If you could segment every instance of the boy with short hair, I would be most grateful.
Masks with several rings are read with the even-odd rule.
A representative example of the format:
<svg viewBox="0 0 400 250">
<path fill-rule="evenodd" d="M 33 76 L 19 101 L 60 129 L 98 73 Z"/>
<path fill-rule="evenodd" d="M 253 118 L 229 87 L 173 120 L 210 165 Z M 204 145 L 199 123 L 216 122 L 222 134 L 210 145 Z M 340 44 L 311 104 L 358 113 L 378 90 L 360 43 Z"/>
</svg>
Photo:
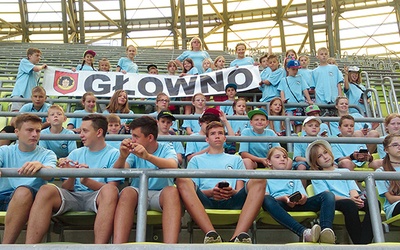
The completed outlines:
<svg viewBox="0 0 400 250">
<path fill-rule="evenodd" d="M 28 48 L 27 51 L 27 58 L 21 59 L 16 80 L 11 96 L 13 98 L 28 98 L 31 96 L 31 92 L 34 87 L 38 85 L 39 75 L 40 71 L 47 68 L 47 64 L 43 64 L 40 66 L 36 66 L 39 62 L 41 58 L 41 54 L 42 54 L 40 50 L 36 48 Z M 11 111 L 19 111 L 21 107 L 25 104 L 21 102 L 13 102 L 11 107 Z"/>
<path fill-rule="evenodd" d="M 361 167 L 366 161 L 371 162 L 373 159 L 372 155 L 369 154 L 366 144 L 362 144 L 358 143 L 354 144 L 349 144 L 332 144 L 332 152 L 337 163 L 339 168 L 346 168 L 352 171 L 357 167 Z M 350 115 L 345 115 L 340 118 L 339 123 L 339 127 L 340 133 L 337 137 L 353 137 L 354 131 L 354 126 L 355 122 L 353 117 Z"/>
<path fill-rule="evenodd" d="M 261 78 L 262 81 L 258 84 L 260 85 L 259 90 L 262 91 L 262 97 L 259 102 L 267 102 L 271 101 L 274 97 L 278 97 L 279 93 L 277 89 L 280 81 L 282 78 L 286 77 L 286 73 L 284 69 L 280 67 L 279 66 L 278 56 L 272 54 L 268 56 L 268 62 L 270 70 L 270 73 L 262 77 Z"/>
<path fill-rule="evenodd" d="M 42 134 L 57 134 L 64 135 L 69 134 L 73 135 L 74 132 L 63 127 L 63 123 L 65 122 L 67 118 L 65 115 L 63 108 L 58 105 L 54 104 L 55 105 L 50 106 L 48 110 L 47 122 L 50 124 L 50 127 L 42 130 Z M 67 155 L 77 148 L 76 140 L 58 139 L 60 140 L 40 140 L 39 145 L 43 147 L 53 151 L 57 156 L 57 158 L 63 158 L 69 156 Z"/>
<path fill-rule="evenodd" d="M 234 111 L 232 105 L 235 100 L 235 99 L 237 92 L 237 85 L 233 83 L 230 83 L 226 85 L 225 90 L 226 96 L 229 98 L 223 102 L 230 103 L 230 105 L 220 107 L 220 110 L 227 115 L 233 115 L 234 113 Z"/>
<path fill-rule="evenodd" d="M 156 118 L 159 113 L 163 110 L 169 110 L 170 99 L 168 95 L 166 93 L 162 92 L 161 92 L 156 96 L 156 101 L 155 105 L 156 111 L 153 111 L 155 112 L 148 114 L 151 116 L 155 118 Z M 170 132 L 171 134 L 175 134 L 178 130 L 178 122 L 175 121 L 175 118 L 172 124 Z"/>
<path fill-rule="evenodd" d="M 308 170 L 311 168 L 310 167 L 307 163 L 305 156 L 306 156 L 306 150 L 309 143 L 294 143 L 293 164 L 292 168 L 295 170 Z M 318 117 L 312 116 L 308 116 L 303 122 L 303 132 L 306 134 L 303 136 L 312 137 L 317 137 L 320 131 L 320 126 L 322 122 Z"/>
<path fill-rule="evenodd" d="M 305 108 L 305 112 L 306 116 L 311 116 L 320 117 L 320 113 L 321 111 L 317 104 L 312 104 Z M 320 131 L 318 134 L 318 135 L 323 137 L 327 137 L 331 136 L 331 133 L 328 124 L 324 123 L 321 123 L 320 126 Z M 303 130 L 301 135 L 304 136 L 305 134 Z"/>
<path fill-rule="evenodd" d="M 158 133 L 159 135 L 172 136 L 169 132 L 173 123 L 176 119 L 170 111 L 166 110 L 162 110 L 158 113 L 157 117 Z M 181 142 L 179 141 L 174 141 L 172 140 L 168 142 L 167 141 L 159 142 L 160 144 L 167 143 L 173 147 L 176 152 L 179 165 L 182 165 L 183 161 L 183 156 L 185 153 L 185 151 Z"/>
<path fill-rule="evenodd" d="M 193 114 L 196 117 L 200 117 L 203 113 L 206 107 L 206 97 L 201 93 L 196 93 L 192 98 L 192 106 L 193 104 L 195 110 Z M 199 123 L 197 119 L 193 120 L 184 120 L 182 125 L 181 126 L 182 128 L 186 130 L 186 134 L 189 135 L 200 132 L 200 127 Z"/>
<path fill-rule="evenodd" d="M 149 116 L 143 116 L 133 120 L 130 125 L 132 137 L 123 140 L 120 149 L 120 155 L 114 166 L 116 168 L 166 169 L 178 169 L 178 163 L 175 150 L 168 144 L 157 143 L 158 129 L 156 120 Z M 173 178 L 150 178 L 148 182 L 148 209 L 162 212 L 163 241 L 166 243 L 177 243 L 181 224 L 182 210 L 179 193 L 177 189 L 174 185 Z M 119 244 L 128 242 L 134 219 L 135 210 L 138 204 L 139 188 L 139 178 L 133 178 L 130 186 L 126 187 L 120 192 L 120 196 L 115 214 L 113 243 Z"/>
<path fill-rule="evenodd" d="M 322 47 L 318 49 L 317 54 L 317 58 L 319 61 L 319 66 L 312 71 L 312 82 L 310 87 L 315 89 L 315 95 L 316 103 L 333 104 L 338 96 L 343 96 L 342 88 L 341 84 L 344 82 L 343 75 L 340 71 L 336 65 L 332 65 L 327 62 L 329 56 L 327 48 Z"/>
<path fill-rule="evenodd" d="M 108 125 L 107 134 L 119 134 L 119 133 L 121 129 L 121 120 L 119 116 L 115 114 L 109 114 L 108 116 L 107 114 L 107 119 Z M 121 142 L 122 141 L 112 141 L 106 140 L 106 143 L 111 146 L 117 149 L 119 149 Z"/>
<path fill-rule="evenodd" d="M 204 243 L 213 243 L 222 242 L 221 238 L 214 228 L 205 210 L 206 208 L 217 209 L 242 209 L 235 231 L 230 241 L 234 242 L 251 243 L 251 239 L 247 232 L 258 214 L 264 197 L 266 181 L 257 179 L 246 180 L 242 178 L 234 179 L 214 178 L 177 178 L 176 183 L 183 202 L 189 214 L 205 234 Z M 214 169 L 232 171 L 245 169 L 242 159 L 235 155 L 231 155 L 224 153 L 224 144 L 226 140 L 224 126 L 220 122 L 212 121 L 206 127 L 206 140 L 209 145 L 209 149 L 207 153 L 195 156 L 188 164 L 188 169 L 200 169 L 205 171 Z M 223 182 L 228 183 L 224 188 L 218 184 Z"/>
<path fill-rule="evenodd" d="M 194 133 L 190 136 L 197 136 L 206 134 L 206 127 L 210 122 L 215 121 L 222 122 L 228 131 L 228 135 L 233 136 L 235 135 L 226 117 L 224 113 L 214 108 L 207 108 L 204 112 L 198 121 L 200 125 L 201 129 L 198 133 Z M 207 142 L 203 141 L 189 141 L 186 145 L 186 152 L 185 152 L 188 163 L 193 156 L 201 154 L 208 152 L 209 147 Z"/>
<path fill-rule="evenodd" d="M 159 71 L 158 73 L 158 67 L 156 65 L 152 64 L 148 65 L 147 68 L 148 74 L 151 74 L 158 75 Z"/>
<path fill-rule="evenodd" d="M 280 91 L 280 96 L 283 101 L 291 103 L 306 103 L 313 104 L 313 103 L 308 92 L 308 86 L 301 75 L 298 75 L 298 70 L 301 66 L 299 61 L 295 60 L 290 60 L 286 65 L 288 76 L 281 79 L 278 88 L 279 93 Z M 295 107 L 286 107 L 286 115 L 291 116 L 300 116 L 304 115 L 303 108 L 299 109 Z M 299 133 L 301 130 L 301 121 L 295 121 L 291 123 L 294 125 L 295 133 Z"/>
<path fill-rule="evenodd" d="M 16 127 L 14 131 L 18 139 L 18 144 L 0 147 L 0 168 L 18 168 L 18 174 L 27 176 L 35 174 L 43 168 L 55 168 L 57 159 L 55 153 L 36 145 L 40 139 L 41 127 L 41 120 L 37 115 L 29 114 L 20 114 L 15 121 Z M 47 183 L 48 178 L 33 177 L 31 178 L 22 178 L 15 177 L 11 178 L 1 178 L 0 183 L 0 211 L 7 211 L 5 221 L 5 227 L 2 244 L 14 244 L 20 233 L 28 221 L 29 215 L 33 202 L 38 191 L 41 186 Z"/>
<path fill-rule="evenodd" d="M 266 159 L 269 150 L 273 147 L 280 146 L 280 143 L 276 142 L 259 142 L 255 143 L 251 142 L 241 142 L 240 145 L 239 152 L 243 160 L 244 164 L 246 168 L 252 170 L 258 168 L 267 168 L 268 166 Z M 268 122 L 268 115 L 267 111 L 261 108 L 257 108 L 249 112 L 248 115 L 250 122 L 251 128 L 246 128 L 242 131 L 241 136 L 255 136 L 259 137 L 268 136 L 277 136 L 273 130 L 267 128 Z M 292 162 L 291 159 L 288 163 L 288 169 L 291 169 Z"/>
<path fill-rule="evenodd" d="M 40 242 L 48 230 L 50 225 L 51 217 L 63 214 L 68 211 L 92 211 L 97 213 L 94 225 L 94 236 L 96 244 L 105 244 L 109 242 L 113 231 L 114 216 L 118 199 L 118 190 L 117 186 L 123 181 L 123 178 L 91 178 L 87 177 L 79 178 L 70 177 L 68 178 L 63 178 L 62 189 L 54 185 L 45 185 L 41 187 L 32 206 L 28 224 L 26 242 L 28 244 L 35 244 Z M 104 169 L 112 168 L 119 156 L 118 150 L 106 144 L 105 137 L 107 130 L 107 120 L 103 115 L 97 114 L 91 114 L 82 118 L 80 137 L 84 146 L 73 151 L 68 156 L 68 158 L 61 158 L 58 165 L 62 168 L 81 168 Z"/>
<path fill-rule="evenodd" d="M 31 97 L 32 103 L 28 103 L 23 105 L 19 111 L 20 112 L 47 112 L 51 104 L 47 103 L 45 103 L 46 99 L 46 93 L 45 89 L 41 86 L 37 86 L 32 89 L 32 92 Z M 43 117 L 42 120 L 43 124 L 42 125 L 42 129 L 46 128 L 50 125 L 46 117 Z"/>
</svg>

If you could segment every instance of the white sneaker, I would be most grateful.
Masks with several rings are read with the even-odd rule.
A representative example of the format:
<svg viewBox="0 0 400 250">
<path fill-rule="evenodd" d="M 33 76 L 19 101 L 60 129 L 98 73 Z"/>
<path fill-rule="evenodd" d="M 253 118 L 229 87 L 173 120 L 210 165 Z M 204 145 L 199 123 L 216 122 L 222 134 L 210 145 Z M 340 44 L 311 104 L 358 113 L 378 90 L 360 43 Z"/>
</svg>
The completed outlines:
<svg viewBox="0 0 400 250">
<path fill-rule="evenodd" d="M 321 228 L 318 224 L 316 224 L 310 229 L 306 229 L 303 233 L 303 242 L 311 242 L 315 243 L 318 242 L 319 238 L 320 238 Z"/>
<path fill-rule="evenodd" d="M 220 236 L 217 232 L 213 231 L 211 231 L 207 233 L 204 239 L 204 244 L 215 243 L 221 243 L 222 241 L 221 237 Z"/>
<path fill-rule="evenodd" d="M 326 228 L 321 231 L 319 238 L 320 243 L 333 244 L 335 244 L 336 237 L 334 231 L 330 228 Z"/>
</svg>

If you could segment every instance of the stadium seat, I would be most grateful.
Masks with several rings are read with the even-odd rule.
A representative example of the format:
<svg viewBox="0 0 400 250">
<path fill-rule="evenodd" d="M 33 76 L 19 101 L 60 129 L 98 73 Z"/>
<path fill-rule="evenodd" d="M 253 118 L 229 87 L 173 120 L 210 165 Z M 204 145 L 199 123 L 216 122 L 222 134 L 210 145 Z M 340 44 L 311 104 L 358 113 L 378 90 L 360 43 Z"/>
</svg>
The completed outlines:
<svg viewBox="0 0 400 250">
<path fill-rule="evenodd" d="M 333 225 L 340 226 L 344 226 L 345 224 L 344 216 L 343 213 L 337 210 L 335 210 L 335 214 L 333 222 Z M 315 195 L 312 185 L 313 184 L 311 184 L 307 186 L 306 191 L 308 195 L 308 196 L 312 197 L 311 196 Z M 363 211 L 359 211 L 359 215 L 361 220 L 363 220 L 364 216 L 365 216 L 365 212 Z"/>
<path fill-rule="evenodd" d="M 70 211 L 72 212 L 67 212 L 62 215 L 57 216 L 52 218 L 53 222 L 54 222 L 53 231 L 59 235 L 59 241 L 64 243 L 65 239 L 64 230 L 93 230 L 94 223 L 96 215 L 97 214 L 93 212 L 83 211 Z M 150 230 L 153 225 L 162 225 L 162 213 L 157 211 L 147 211 L 147 226 L 150 226 Z M 134 222 L 134 227 L 136 227 L 136 216 Z"/>
<path fill-rule="evenodd" d="M 216 209 L 205 209 L 206 212 L 211 222 L 217 229 L 220 228 L 233 228 L 235 227 L 241 213 L 241 210 L 236 210 Z M 189 233 L 189 243 L 193 243 L 193 233 L 195 225 L 195 222 L 190 218 L 187 225 L 187 229 Z"/>
</svg>

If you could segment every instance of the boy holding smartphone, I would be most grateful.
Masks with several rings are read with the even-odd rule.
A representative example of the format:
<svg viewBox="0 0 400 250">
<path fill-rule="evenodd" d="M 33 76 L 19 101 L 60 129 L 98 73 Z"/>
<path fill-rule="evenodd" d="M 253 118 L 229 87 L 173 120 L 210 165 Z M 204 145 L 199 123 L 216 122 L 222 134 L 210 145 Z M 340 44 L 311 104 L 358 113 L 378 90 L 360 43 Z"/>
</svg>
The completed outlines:
<svg viewBox="0 0 400 250">
<path fill-rule="evenodd" d="M 203 243 L 213 243 L 222 242 L 221 238 L 214 228 L 205 210 L 206 208 L 217 209 L 242 209 L 235 231 L 230 241 L 234 242 L 251 243 L 251 239 L 247 232 L 258 214 L 263 200 L 266 182 L 265 180 L 255 179 L 248 180 L 244 179 L 192 178 L 177 178 L 176 183 L 182 200 L 189 214 L 206 235 Z M 188 164 L 188 169 L 198 169 L 207 170 L 211 169 L 220 170 L 246 170 L 241 157 L 224 153 L 223 145 L 226 140 L 224 127 L 220 122 L 212 121 L 206 126 L 206 141 L 209 145 L 209 149 L 206 153 L 194 156 Z"/>
<path fill-rule="evenodd" d="M 337 163 L 339 168 L 346 168 L 352 171 L 355 167 L 360 167 L 366 162 L 371 162 L 373 159 L 372 155 L 368 151 L 366 144 L 355 144 L 332 144 L 332 152 Z M 340 133 L 337 137 L 353 137 L 354 131 L 355 119 L 350 115 L 343 115 L 339 121 L 339 129 Z"/>
</svg>

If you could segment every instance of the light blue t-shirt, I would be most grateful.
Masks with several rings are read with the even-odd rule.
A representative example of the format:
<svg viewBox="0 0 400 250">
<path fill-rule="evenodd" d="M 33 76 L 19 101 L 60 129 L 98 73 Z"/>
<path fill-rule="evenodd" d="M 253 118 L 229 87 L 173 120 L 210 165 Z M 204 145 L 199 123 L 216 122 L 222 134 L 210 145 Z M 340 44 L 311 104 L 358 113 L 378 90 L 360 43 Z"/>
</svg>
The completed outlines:
<svg viewBox="0 0 400 250">
<path fill-rule="evenodd" d="M 18 145 L 11 145 L 9 146 L 4 146 L 0 147 L 0 168 L 19 168 L 23 166 L 26 162 L 39 161 L 45 166 L 49 166 L 55 168 L 57 159 L 55 153 L 51 151 L 40 146 L 37 146 L 33 151 L 29 152 L 24 152 L 19 150 Z M 0 187 L 9 189 L 14 190 L 21 185 L 25 185 L 30 186 L 38 190 L 42 185 L 48 182 L 39 177 L 13 177 L 11 178 L 0 178 L 0 182 L 6 181 L 0 185 Z M 0 190 L 0 193 L 2 193 L 10 190 Z"/>
<path fill-rule="evenodd" d="M 29 59 L 23 58 L 20 62 L 17 75 L 16 80 L 11 96 L 20 96 L 24 98 L 30 98 L 32 93 L 32 89 L 38 85 L 38 81 L 40 76 L 40 72 L 34 72 L 33 69 L 36 66 L 28 60 Z"/>
<path fill-rule="evenodd" d="M 72 124 L 74 127 L 75 128 L 80 128 L 82 123 L 82 117 L 80 118 L 70 118 L 68 124 L 68 125 Z M 98 112 L 90 113 L 89 113 L 85 110 L 76 110 L 72 113 L 78 113 L 89 114 L 93 114 Z"/>
<path fill-rule="evenodd" d="M 400 201 L 400 200 L 397 201 L 391 204 L 386 198 L 385 195 L 385 193 L 389 191 L 390 184 L 389 180 L 377 180 L 375 181 L 379 196 L 384 197 L 385 199 L 384 205 L 383 209 L 384 209 L 386 215 L 386 219 L 389 219 L 394 216 L 392 215 L 395 207 Z M 383 167 L 379 167 L 381 168 L 376 169 L 376 172 L 384 172 L 384 171 Z M 395 171 L 398 172 L 400 172 L 400 167 L 395 167 Z"/>
<path fill-rule="evenodd" d="M 344 92 L 348 98 L 349 102 L 349 105 L 355 105 L 359 107 L 362 110 L 363 114 L 361 115 L 364 115 L 366 111 L 366 109 L 365 105 L 360 103 L 359 101 L 362 95 L 366 89 L 363 85 L 355 83 L 349 83 L 349 87 L 350 86 L 348 90 Z M 349 112 L 352 113 L 360 113 L 358 109 L 354 108 L 349 108 Z M 371 93 L 369 91 L 368 96 L 369 99 L 371 97 Z"/>
<path fill-rule="evenodd" d="M 331 133 L 333 136 L 337 136 L 340 132 L 339 127 L 338 129 L 339 123 L 340 122 L 330 122 L 329 124 Z M 367 122 L 362 122 L 364 123 L 359 122 L 355 122 L 354 127 L 354 131 L 361 130 L 362 130 L 365 124 L 367 124 L 368 127 L 371 131 L 372 127 L 372 124 Z M 365 118 L 359 113 L 350 113 L 349 115 L 355 118 Z"/>
<path fill-rule="evenodd" d="M 176 141 L 170 140 L 172 141 L 160 141 L 157 143 L 162 144 L 169 144 L 169 146 L 173 148 L 177 154 L 181 154 L 183 157 L 185 154 L 185 150 L 182 143 L 180 141 Z M 174 135 L 169 135 L 172 136 Z"/>
<path fill-rule="evenodd" d="M 129 120 L 129 122 L 133 120 L 133 118 L 120 118 L 121 125 L 123 125 L 127 123 Z M 110 114 L 108 110 L 104 110 L 103 113 L 105 115 Z M 133 114 L 135 113 L 131 110 L 129 110 L 128 114 Z M 119 111 L 115 114 L 121 114 L 123 114 L 119 112 Z"/>
<path fill-rule="evenodd" d="M 89 65 L 85 64 L 84 63 L 82 67 L 82 64 L 78 64 L 76 68 L 77 71 L 98 71 L 95 68 Z"/>
<path fill-rule="evenodd" d="M 247 152 L 257 157 L 266 157 L 270 149 L 277 146 L 280 146 L 280 143 L 276 142 L 240 142 L 240 144 L 239 153 L 246 152 Z M 262 134 L 255 133 L 252 128 L 247 128 L 242 131 L 241 136 L 266 137 L 264 136 L 277 136 L 275 132 L 274 131 L 266 128 Z"/>
<path fill-rule="evenodd" d="M 232 107 L 233 101 L 229 100 L 226 100 L 223 102 L 228 103 L 231 105 L 224 106 L 220 106 L 220 110 L 227 115 L 232 115 L 234 114 L 233 105 Z"/>
<path fill-rule="evenodd" d="M 51 150 L 56 154 L 57 158 L 62 158 L 67 157 L 70 152 L 77 148 L 77 145 L 75 140 L 71 140 L 63 139 L 61 140 L 41 140 L 39 141 L 39 145 L 47 149 Z M 74 132 L 70 130 L 63 128 L 61 132 L 58 134 L 63 135 L 74 134 Z M 50 126 L 49 128 L 43 129 L 41 132 L 42 135 L 47 134 L 52 134 L 50 131 Z"/>
<path fill-rule="evenodd" d="M 200 151 L 208 147 L 209 145 L 207 142 L 203 141 L 200 142 L 196 141 L 188 141 L 186 144 L 186 148 L 185 155 L 187 156 Z M 194 133 L 189 136 L 200 136 L 200 134 L 198 133 Z"/>
<path fill-rule="evenodd" d="M 201 116 L 201 114 L 191 114 L 194 115 L 196 118 L 197 116 L 197 119 L 188 120 L 184 120 L 182 125 L 180 126 L 184 129 L 189 128 L 191 128 L 191 129 L 193 133 L 197 133 L 200 132 L 201 128 L 198 118 Z"/>
<path fill-rule="evenodd" d="M 230 67 L 243 66 L 249 65 L 253 65 L 254 63 L 254 59 L 251 57 L 245 57 L 241 59 L 237 59 L 233 60 L 230 64 Z"/>
<path fill-rule="evenodd" d="M 232 128 L 233 132 L 238 133 L 238 132 L 242 133 L 243 130 L 251 127 L 250 124 L 249 120 L 229 120 L 229 122 Z"/>
<path fill-rule="evenodd" d="M 199 73 L 198 69 L 195 67 L 193 67 L 185 74 L 190 75 L 198 75 Z"/>
<path fill-rule="evenodd" d="M 104 148 L 98 151 L 90 151 L 88 147 L 82 147 L 77 149 L 73 151 L 68 155 L 68 159 L 69 159 L 80 164 L 84 164 L 88 165 L 90 169 L 112 169 L 115 163 L 119 156 L 119 150 L 116 149 L 106 144 Z M 118 182 L 122 182 L 125 178 L 115 177 L 108 178 L 102 177 L 91 178 L 91 179 L 101 183 Z M 75 178 L 74 190 L 75 192 L 80 191 L 85 191 L 89 192 L 93 191 L 84 185 L 80 183 L 80 178 Z M 67 178 L 61 178 L 64 180 Z"/>
<path fill-rule="evenodd" d="M 282 68 L 278 68 L 278 69 L 272 72 L 268 75 L 262 80 L 267 80 L 272 84 L 268 85 L 262 84 L 259 88 L 259 89 L 262 93 L 262 98 L 261 96 L 260 102 L 267 102 L 271 101 L 274 97 L 279 97 L 280 95 L 279 96 L 278 86 L 282 78 L 286 77 L 286 73 L 284 69 Z"/>
<path fill-rule="evenodd" d="M 349 156 L 355 151 L 359 151 L 361 149 L 367 149 L 367 148 L 366 144 L 331 144 L 332 148 L 332 152 L 334 156 L 335 161 L 339 158 Z M 364 164 L 364 162 L 359 162 L 355 160 L 351 161 L 357 166 L 360 166 Z"/>
<path fill-rule="evenodd" d="M 122 70 L 124 70 L 129 73 L 139 73 L 137 64 L 133 62 L 133 61 L 126 57 L 121 57 L 118 62 L 117 66 L 119 66 L 122 72 Z"/>
<path fill-rule="evenodd" d="M 325 191 L 329 191 L 331 192 L 336 196 L 340 196 L 348 198 L 350 198 L 350 191 L 352 190 L 356 190 L 359 192 L 361 191 L 354 180 L 311 180 L 313 187 L 314 191 L 316 195 Z M 338 171 L 347 172 L 351 171 L 349 169 L 341 168 L 337 168 L 333 171 Z"/>
<path fill-rule="evenodd" d="M 189 50 L 185 51 L 175 59 L 181 62 L 182 62 L 187 58 L 193 59 L 194 67 L 196 67 L 198 71 L 198 74 L 204 73 L 204 71 L 202 65 L 204 59 L 209 58 L 210 58 L 210 56 L 207 51 L 202 51 L 204 50 L 196 51 Z"/>
<path fill-rule="evenodd" d="M 379 155 L 380 159 L 382 159 L 386 156 L 386 152 L 385 151 L 382 143 L 378 143 L 380 144 L 377 144 L 377 151 Z M 383 136 L 379 137 L 384 139 L 387 136 Z"/>
<path fill-rule="evenodd" d="M 312 71 L 312 83 L 310 87 L 314 87 L 315 91 L 316 103 L 320 103 L 329 104 L 335 103 L 335 101 L 339 94 L 338 91 L 338 84 L 341 84 L 343 81 L 343 75 L 340 71 L 336 65 L 329 65 L 323 66 L 319 66 Z"/>
<path fill-rule="evenodd" d="M 301 75 L 298 75 L 294 76 L 288 76 L 281 79 L 277 89 L 280 92 L 284 92 L 286 100 L 290 103 L 305 103 L 305 98 L 303 92 L 303 91 L 308 89 L 308 86 L 304 81 Z M 297 109 L 294 107 L 290 107 L 292 108 L 288 108 L 285 110 L 293 110 Z"/>
<path fill-rule="evenodd" d="M 106 144 L 112 146 L 114 148 L 115 148 L 119 150 L 121 142 L 122 141 L 110 141 L 106 140 Z"/>
<path fill-rule="evenodd" d="M 301 68 L 299 69 L 298 70 L 298 75 L 301 75 L 302 76 L 304 81 L 307 85 L 309 87 L 311 86 L 312 82 L 312 70 L 310 69 L 305 68 Z"/>
<path fill-rule="evenodd" d="M 32 112 L 42 112 L 46 113 L 51 105 L 52 104 L 47 103 L 44 103 L 39 110 L 35 109 L 33 103 L 27 103 L 23 105 L 19 111 L 19 112 L 23 113 L 27 112 L 31 113 Z M 45 123 L 47 121 L 46 117 L 42 117 L 42 122 Z"/>
<path fill-rule="evenodd" d="M 171 128 L 175 131 L 178 131 L 178 124 L 177 120 L 173 121 L 172 122 Z M 156 119 L 157 119 L 158 113 L 157 111 L 153 112 L 148 115 L 151 116 L 155 118 Z"/>
<path fill-rule="evenodd" d="M 158 143 L 158 147 L 156 151 L 152 155 L 160 158 L 169 159 L 174 159 L 178 167 L 178 162 L 176 153 L 174 149 L 172 148 L 170 144 L 166 143 L 162 144 Z M 137 156 L 133 154 L 130 154 L 127 159 L 126 162 L 129 164 L 130 168 L 145 169 L 160 169 L 152 163 Z M 167 186 L 173 186 L 174 184 L 173 178 L 149 178 L 148 183 L 148 190 L 161 190 Z M 133 178 L 132 181 L 131 186 L 139 188 L 139 178 Z"/>
<path fill-rule="evenodd" d="M 266 192 L 271 196 L 275 198 L 278 197 L 290 195 L 297 191 L 298 191 L 306 196 L 307 196 L 306 192 L 303 186 L 301 181 L 298 179 L 292 179 L 294 180 L 286 179 L 268 179 L 267 181 Z"/>
<path fill-rule="evenodd" d="M 267 67 L 261 71 L 260 76 L 261 80 L 266 80 L 268 76 L 272 73 L 272 71 L 270 67 Z"/>
<path fill-rule="evenodd" d="M 203 154 L 194 156 L 188 164 L 187 169 L 194 170 L 192 169 L 211 170 L 245 170 L 244 164 L 240 156 L 223 153 L 219 154 L 213 154 L 205 153 Z M 206 190 L 213 189 L 217 183 L 225 181 L 229 183 L 230 187 L 235 188 L 236 186 L 236 181 L 239 180 L 246 181 L 246 179 L 239 179 L 217 178 L 192 178 L 193 182 L 198 186 L 200 190 Z"/>
</svg>

